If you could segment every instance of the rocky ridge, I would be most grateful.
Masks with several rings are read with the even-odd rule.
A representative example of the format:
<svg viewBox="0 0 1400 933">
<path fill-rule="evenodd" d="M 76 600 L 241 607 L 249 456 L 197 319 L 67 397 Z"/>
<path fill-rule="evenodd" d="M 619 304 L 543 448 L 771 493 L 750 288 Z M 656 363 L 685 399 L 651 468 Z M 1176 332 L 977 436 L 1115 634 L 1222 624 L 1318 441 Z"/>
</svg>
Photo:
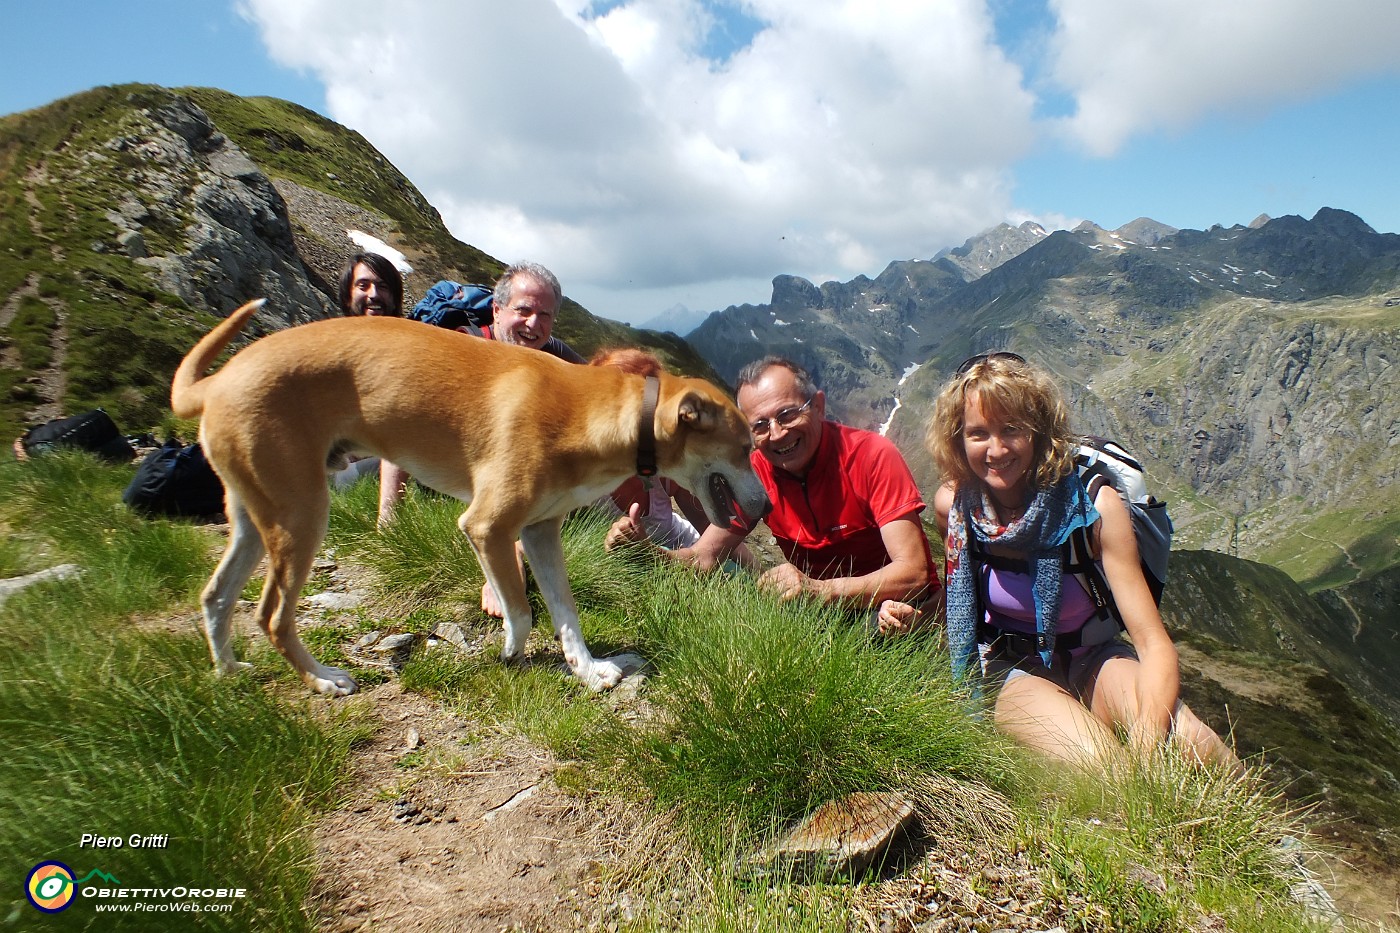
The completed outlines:
<svg viewBox="0 0 1400 933">
<path fill-rule="evenodd" d="M 0 240 L 0 324 L 11 337 L 22 329 L 28 348 L 0 354 L 0 428 L 13 436 L 37 418 L 103 406 L 124 426 L 137 431 L 165 419 L 169 378 L 185 349 L 216 319 L 255 296 L 268 298 L 249 335 L 336 314 L 333 282 L 347 257 L 357 250 L 346 231 L 360 229 L 404 252 L 415 270 L 406 280 L 406 302 L 412 303 L 438 279 L 492 283 L 505 264 L 454 238 L 420 192 L 359 135 L 290 102 L 241 97 L 210 89 L 126 85 L 96 89 L 0 121 Z M 645 332 L 599 318 L 566 298 L 556 332 L 586 355 L 604 344 L 648 346 L 678 371 L 713 377 L 711 367 L 676 335 Z"/>
</svg>

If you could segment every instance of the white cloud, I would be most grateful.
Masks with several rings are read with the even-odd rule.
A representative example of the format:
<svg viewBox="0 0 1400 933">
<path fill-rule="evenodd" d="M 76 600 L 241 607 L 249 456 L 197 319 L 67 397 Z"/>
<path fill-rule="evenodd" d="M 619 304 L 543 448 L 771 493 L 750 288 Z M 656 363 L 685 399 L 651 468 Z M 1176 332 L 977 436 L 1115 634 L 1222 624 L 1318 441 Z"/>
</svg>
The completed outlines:
<svg viewBox="0 0 1400 933">
<path fill-rule="evenodd" d="M 992 43 L 991 24 L 981 0 L 926 2 L 883 0 L 746 0 L 744 11 L 766 24 L 749 45 L 718 63 L 699 54 L 716 17 L 703 0 L 630 0 L 591 20 L 584 0 L 399 0 L 389 13 L 379 0 L 245 0 L 274 58 L 323 80 L 332 117 L 364 134 L 438 206 L 455 235 L 503 259 L 533 258 L 556 269 L 570 294 L 592 308 L 591 293 L 615 309 L 598 313 L 639 319 L 669 305 L 686 289 L 709 295 L 715 282 L 765 282 L 777 273 L 843 277 L 876 272 L 892 257 L 926 256 L 1002 219 L 1010 208 L 1007 170 L 1032 144 L 1031 100 L 1019 73 Z M 733 301 L 767 300 L 765 295 L 735 294 Z"/>
<path fill-rule="evenodd" d="M 774 274 L 798 274 L 818 282 L 876 273 L 891 259 L 925 258 L 1003 220 L 1027 219 L 1011 202 L 1012 167 L 1032 153 L 1037 133 L 1058 130 L 1096 154 L 1111 154 L 1135 135 L 1190 126 L 1207 115 L 1285 104 L 1396 66 L 1392 41 L 1400 32 L 1400 5 L 1390 0 L 1183 0 L 1140 4 L 1112 0 L 1044 0 L 1051 15 L 1022 39 L 1043 43 L 1048 75 L 1075 102 L 1073 116 L 1038 125 L 1022 71 L 997 47 L 987 0 L 628 0 L 596 16 L 597 0 L 402 0 L 391 7 L 382 0 L 241 0 L 275 60 L 315 75 L 326 87 L 329 115 L 364 134 L 438 206 L 454 235 L 504 260 L 535 259 L 555 268 L 571 297 L 612 318 L 642 320 L 681 301 L 694 309 L 765 300 Z M 746 46 L 705 58 L 711 34 L 737 8 L 761 26 Z M 1047 229 L 1074 225 L 1056 216 L 1038 216 Z"/>
<path fill-rule="evenodd" d="M 1160 129 L 1179 130 L 1207 115 L 1260 109 L 1307 99 L 1367 76 L 1400 72 L 1395 43 L 1400 34 L 1400 5 L 1390 0 L 1181 0 L 1130 4 L 1117 0 L 1048 0 L 1060 23 L 1051 48 L 1053 77 L 1077 99 L 1076 112 L 1064 122 L 1066 131 L 1092 153 L 1110 156 L 1135 134 Z"/>
</svg>

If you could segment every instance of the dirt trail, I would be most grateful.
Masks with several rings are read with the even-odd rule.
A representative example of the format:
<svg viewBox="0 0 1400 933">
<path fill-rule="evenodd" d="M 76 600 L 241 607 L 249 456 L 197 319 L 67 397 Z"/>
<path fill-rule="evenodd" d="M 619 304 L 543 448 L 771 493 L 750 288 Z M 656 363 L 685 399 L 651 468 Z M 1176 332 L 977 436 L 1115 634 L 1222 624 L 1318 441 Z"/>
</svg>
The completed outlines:
<svg viewBox="0 0 1400 933">
<path fill-rule="evenodd" d="M 551 780 L 555 762 L 548 754 L 513 736 L 472 743 L 471 730 L 425 698 L 403 693 L 393 682 L 366 691 L 363 701 L 369 703 L 380 728 L 370 746 L 358 750 L 352 795 L 344 807 L 323 819 L 314 831 L 320 866 L 311 905 L 325 916 L 324 930 L 575 930 L 597 920 L 607 905 L 599 902 L 598 870 L 610 854 L 599 828 L 610 818 L 581 799 L 564 793 Z M 412 772 L 401 766 L 413 757 L 430 761 Z"/>
</svg>

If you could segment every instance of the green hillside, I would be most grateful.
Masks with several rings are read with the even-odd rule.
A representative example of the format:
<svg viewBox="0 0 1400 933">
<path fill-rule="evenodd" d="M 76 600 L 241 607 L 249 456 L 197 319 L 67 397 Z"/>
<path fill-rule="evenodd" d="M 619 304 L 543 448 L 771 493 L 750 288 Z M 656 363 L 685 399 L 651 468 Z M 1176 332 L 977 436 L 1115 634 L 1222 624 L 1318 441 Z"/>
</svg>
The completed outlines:
<svg viewBox="0 0 1400 933">
<path fill-rule="evenodd" d="M 105 407 L 129 433 L 149 429 L 166 419 L 169 377 L 187 347 L 221 315 L 257 292 L 234 295 L 222 306 L 176 293 L 162 284 L 162 270 L 173 264 L 191 284 L 189 292 L 227 291 L 234 272 L 244 279 L 256 278 L 255 259 L 218 252 L 205 257 L 193 243 L 193 203 L 209 180 L 206 149 L 230 139 L 277 190 L 365 217 L 416 267 L 405 286 L 410 303 L 439 278 L 491 283 L 505 264 L 452 236 L 422 194 L 360 135 L 297 105 L 270 98 L 244 98 L 213 89 L 124 85 L 97 88 L 33 110 L 0 118 L 0 353 L 0 436 L 13 437 L 29 424 L 92 407 Z M 289 322 L 322 316 L 333 310 L 332 282 L 341 263 L 355 250 L 341 226 L 275 201 L 265 210 L 284 213 L 292 235 L 272 244 L 300 293 L 319 296 L 311 307 L 268 309 Z M 651 348 L 676 371 L 715 378 L 712 368 L 675 335 L 646 332 L 594 316 L 567 297 L 556 332 L 587 356 L 602 346 L 629 345 Z M 211 136 L 190 125 L 203 113 L 213 125 Z M 193 153 L 182 152 L 182 133 Z"/>
</svg>

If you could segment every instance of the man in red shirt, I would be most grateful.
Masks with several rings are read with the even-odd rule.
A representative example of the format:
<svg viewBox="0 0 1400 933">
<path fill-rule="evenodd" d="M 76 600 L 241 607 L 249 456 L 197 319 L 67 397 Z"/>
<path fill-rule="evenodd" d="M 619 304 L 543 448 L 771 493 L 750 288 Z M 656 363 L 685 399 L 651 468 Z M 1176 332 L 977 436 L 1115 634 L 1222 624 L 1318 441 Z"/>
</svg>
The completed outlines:
<svg viewBox="0 0 1400 933">
<path fill-rule="evenodd" d="M 765 520 L 787 560 L 761 575 L 758 585 L 786 601 L 804 595 L 861 609 L 876 609 L 885 600 L 936 606 L 941 589 L 919 517 L 926 505 L 904 460 L 893 443 L 880 435 L 825 420 L 825 397 L 802 367 L 787 359 L 770 356 L 745 366 L 737 378 L 737 405 L 749 420 L 755 447 L 750 459 L 774 507 Z M 722 565 L 748 531 L 711 524 L 694 546 L 665 552 L 669 556 L 706 570 Z M 610 528 L 607 546 L 642 539 L 627 515 Z M 879 630 L 890 633 L 904 631 L 913 623 L 911 619 L 881 616 Z"/>
</svg>

